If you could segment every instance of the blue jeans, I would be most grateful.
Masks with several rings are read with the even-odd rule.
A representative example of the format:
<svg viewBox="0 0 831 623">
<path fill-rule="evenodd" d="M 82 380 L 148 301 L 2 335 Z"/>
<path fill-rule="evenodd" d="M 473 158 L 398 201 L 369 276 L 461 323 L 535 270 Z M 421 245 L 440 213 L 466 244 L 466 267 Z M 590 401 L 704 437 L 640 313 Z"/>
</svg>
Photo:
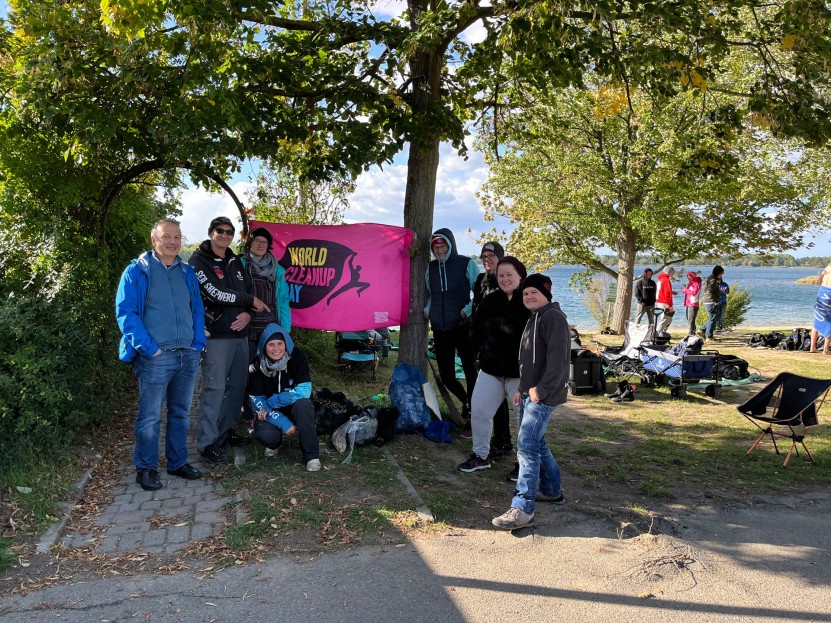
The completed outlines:
<svg viewBox="0 0 831 623">
<path fill-rule="evenodd" d="M 177 469 L 189 461 L 186 442 L 195 381 L 199 369 L 200 353 L 192 348 L 175 351 L 163 351 L 157 356 L 137 356 L 132 365 L 138 381 L 140 394 L 138 411 L 135 424 L 135 442 L 134 461 L 136 469 L 157 469 L 159 457 L 159 445 L 162 403 L 166 400 L 167 418 L 165 448 L 168 469 Z"/>
<path fill-rule="evenodd" d="M 520 400 L 518 419 L 518 447 L 519 475 L 511 506 L 530 514 L 534 514 L 537 489 L 546 495 L 557 496 L 561 489 L 560 469 L 557 462 L 549 448 L 545 439 L 545 433 L 552 414 L 557 407 L 532 402 L 529 396 L 523 395 Z"/>
<path fill-rule="evenodd" d="M 717 321 L 717 329 L 724 331 L 724 321 L 726 312 L 727 302 L 723 301 L 719 303 Z"/>
<path fill-rule="evenodd" d="M 713 333 L 716 326 L 719 313 L 719 309 L 720 305 L 716 303 L 704 303 L 705 309 L 708 315 L 708 319 L 703 328 L 704 333 L 706 338 L 711 339 L 713 338 Z"/>
</svg>

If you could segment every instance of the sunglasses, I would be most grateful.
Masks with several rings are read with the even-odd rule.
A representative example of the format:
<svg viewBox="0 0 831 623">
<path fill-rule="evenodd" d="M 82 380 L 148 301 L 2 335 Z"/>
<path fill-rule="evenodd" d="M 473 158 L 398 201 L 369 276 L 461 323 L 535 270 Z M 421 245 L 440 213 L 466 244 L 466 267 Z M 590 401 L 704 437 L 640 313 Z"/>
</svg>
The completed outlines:
<svg viewBox="0 0 831 623">
<path fill-rule="evenodd" d="M 235 230 L 233 229 L 229 229 L 215 228 L 215 232 L 220 235 L 224 235 L 233 236 L 235 232 Z"/>
</svg>

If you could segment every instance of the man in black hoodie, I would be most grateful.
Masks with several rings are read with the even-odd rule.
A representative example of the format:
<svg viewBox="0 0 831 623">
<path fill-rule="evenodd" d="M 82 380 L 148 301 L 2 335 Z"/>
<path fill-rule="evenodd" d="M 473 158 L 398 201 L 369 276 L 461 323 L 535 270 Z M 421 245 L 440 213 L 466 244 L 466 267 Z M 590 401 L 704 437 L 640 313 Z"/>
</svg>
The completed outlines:
<svg viewBox="0 0 831 623">
<path fill-rule="evenodd" d="M 635 319 L 635 324 L 639 326 L 642 316 L 646 313 L 650 325 L 654 324 L 654 308 L 656 300 L 656 283 L 652 278 L 653 272 L 651 268 L 645 269 L 641 278 L 636 284 L 636 299 L 638 304 L 637 313 Z"/>
<path fill-rule="evenodd" d="M 472 313 L 471 295 L 480 272 L 475 262 L 470 258 L 459 255 L 456 249 L 455 238 L 449 229 L 443 228 L 437 230 L 431 237 L 431 250 L 435 257 L 429 264 L 425 275 L 428 297 L 424 312 L 425 318 L 429 319 L 433 331 L 434 351 L 441 381 L 463 404 L 463 417 L 469 421 L 470 415 L 470 401 L 476 379 L 475 355 L 470 341 L 468 320 Z M 455 354 L 457 350 L 462 363 L 467 387 L 462 386 L 455 376 Z M 466 436 L 470 437 L 469 426 Z"/>
<path fill-rule="evenodd" d="M 239 258 L 230 249 L 235 230 L 229 218 L 222 216 L 212 220 L 209 227 L 209 240 L 204 240 L 188 261 L 194 267 L 205 307 L 205 328 L 207 340 L 202 362 L 202 392 L 197 427 L 197 448 L 206 462 L 217 463 L 226 461 L 230 458 L 222 449 L 223 444 L 239 445 L 245 441 L 231 430 L 239 416 L 243 402 L 249 361 L 248 326 L 251 321 L 249 310 L 256 312 L 271 311 L 255 294 L 253 285 Z"/>
</svg>

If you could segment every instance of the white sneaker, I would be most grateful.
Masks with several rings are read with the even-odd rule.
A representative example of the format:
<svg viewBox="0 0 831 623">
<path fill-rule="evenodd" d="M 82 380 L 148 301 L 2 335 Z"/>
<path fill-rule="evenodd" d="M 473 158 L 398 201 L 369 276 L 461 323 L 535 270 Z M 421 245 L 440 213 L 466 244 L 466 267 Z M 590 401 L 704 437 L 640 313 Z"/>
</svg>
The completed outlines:
<svg viewBox="0 0 831 623">
<path fill-rule="evenodd" d="M 512 507 L 502 515 L 493 519 L 492 523 L 495 527 L 506 530 L 515 530 L 530 525 L 534 522 L 534 514 L 528 514 L 515 507 Z"/>
<path fill-rule="evenodd" d="M 321 471 L 321 463 L 319 459 L 313 459 L 307 462 L 306 467 L 307 471 L 312 472 Z"/>
<path fill-rule="evenodd" d="M 271 449 L 267 447 L 266 446 L 264 454 L 266 458 L 274 458 L 278 456 L 278 454 L 279 448 Z"/>
</svg>

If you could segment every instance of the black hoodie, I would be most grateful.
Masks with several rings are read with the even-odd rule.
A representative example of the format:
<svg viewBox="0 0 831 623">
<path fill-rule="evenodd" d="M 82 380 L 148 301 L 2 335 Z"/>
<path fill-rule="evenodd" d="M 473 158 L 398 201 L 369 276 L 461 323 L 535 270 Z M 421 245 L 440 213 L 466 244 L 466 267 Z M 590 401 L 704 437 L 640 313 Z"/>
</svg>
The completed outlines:
<svg viewBox="0 0 831 623">
<path fill-rule="evenodd" d="M 519 378 L 518 352 L 523 331 L 531 312 L 523 304 L 521 290 L 516 290 L 510 300 L 502 290 L 498 290 L 486 296 L 473 317 L 472 340 L 474 348 L 478 353 L 480 368 L 485 373 L 502 378 Z"/>
<path fill-rule="evenodd" d="M 195 270 L 205 308 L 205 328 L 209 338 L 247 337 L 248 327 L 240 331 L 233 331 L 230 326 L 240 313 L 249 311 L 254 301 L 254 292 L 253 285 L 238 256 L 228 249 L 224 258 L 218 257 L 212 250 L 210 240 L 204 240 L 193 254 L 188 262 Z"/>
<path fill-rule="evenodd" d="M 656 301 L 656 295 L 657 291 L 655 281 L 650 278 L 647 278 L 645 270 L 643 274 L 636 284 L 636 299 L 639 304 L 645 306 L 654 306 Z"/>
</svg>

